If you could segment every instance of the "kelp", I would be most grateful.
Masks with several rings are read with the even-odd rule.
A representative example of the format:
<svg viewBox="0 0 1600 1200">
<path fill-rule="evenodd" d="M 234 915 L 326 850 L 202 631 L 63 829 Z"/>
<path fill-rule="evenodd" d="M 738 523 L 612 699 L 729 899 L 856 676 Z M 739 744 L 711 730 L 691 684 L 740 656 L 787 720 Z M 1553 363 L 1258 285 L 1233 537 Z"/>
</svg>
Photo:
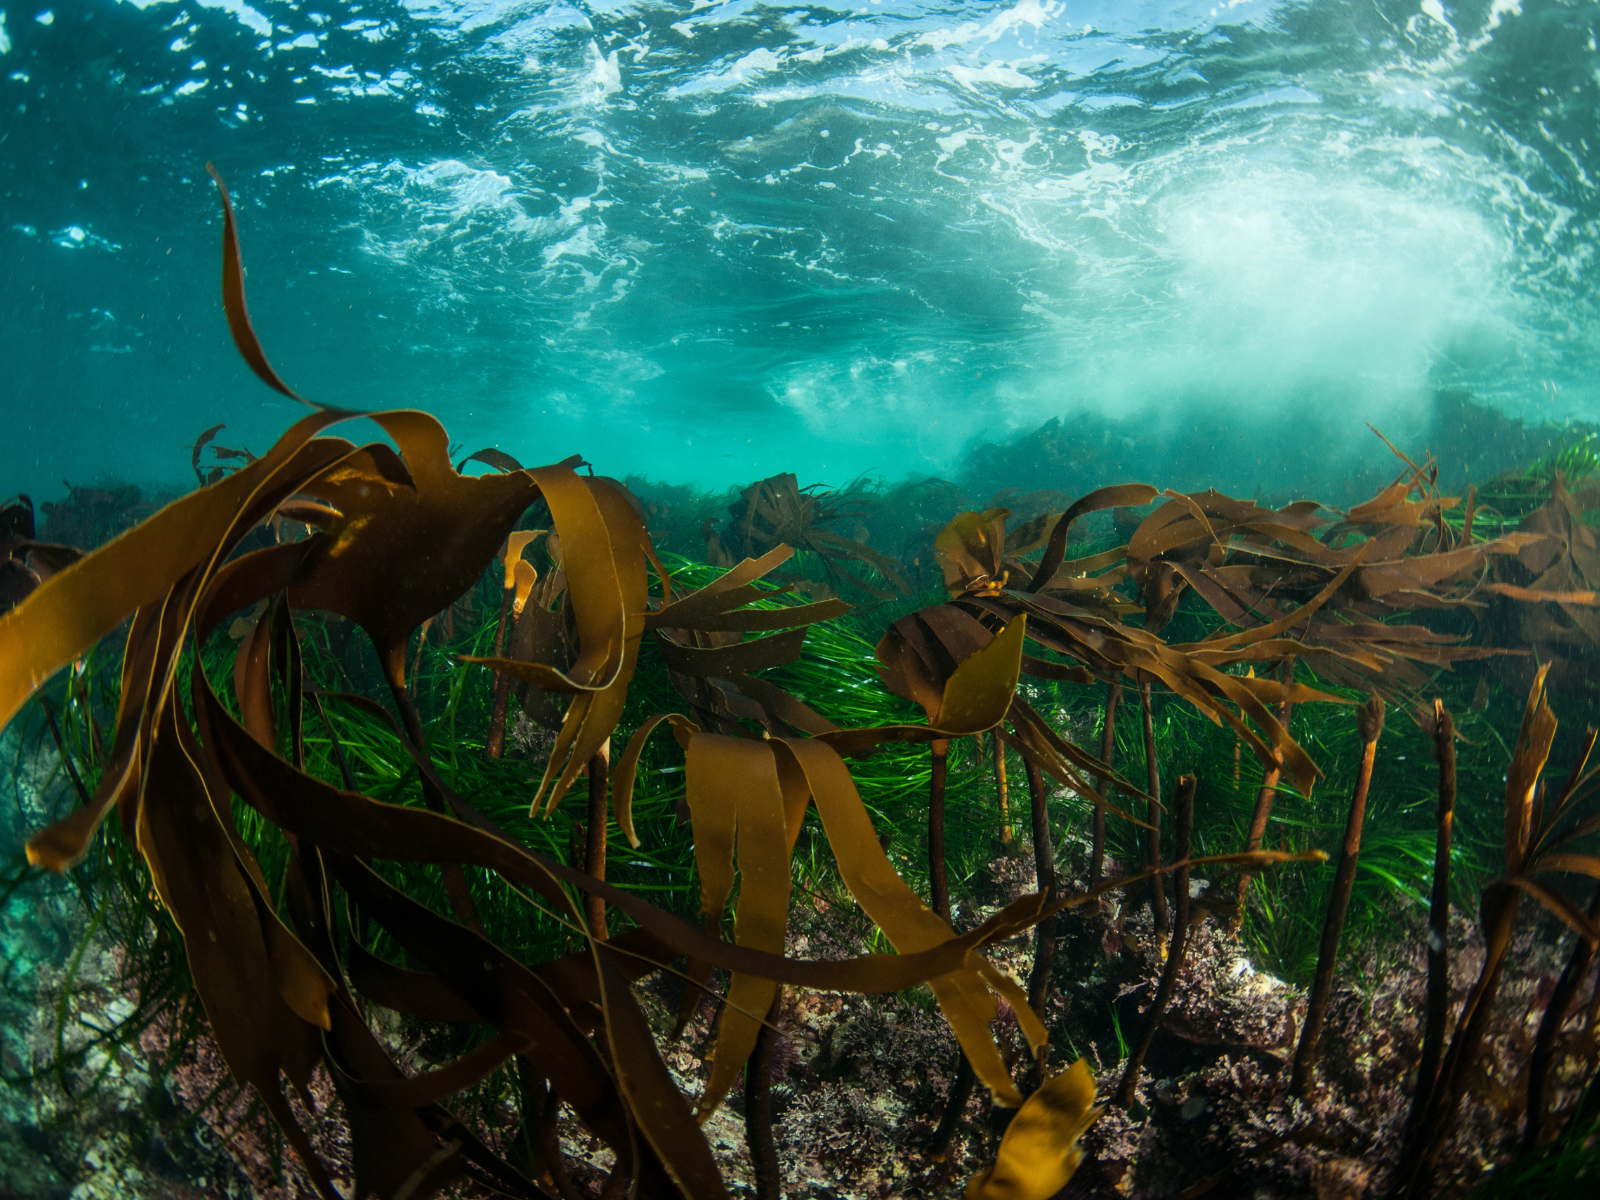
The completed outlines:
<svg viewBox="0 0 1600 1200">
<path fill-rule="evenodd" d="M 197 438 L 191 449 L 191 466 L 200 485 L 216 482 L 233 471 L 256 460 L 257 456 L 246 447 L 232 448 L 215 443 L 216 436 L 225 428 L 226 424 L 218 424 L 205 429 Z M 211 455 L 211 464 L 209 468 L 202 465 L 203 456 L 208 449 Z"/>
<path fill-rule="evenodd" d="M 1515 536 L 1527 539 L 1514 557 L 1498 559 L 1483 590 L 1491 595 L 1482 620 L 1492 636 L 1534 648 L 1539 663 L 1550 665 L 1549 686 L 1560 691 L 1593 692 L 1594 664 L 1600 660 L 1600 540 L 1583 515 L 1600 506 L 1600 486 L 1571 491 L 1559 471 L 1550 481 L 1550 499 L 1521 518 Z M 1532 674 L 1533 663 L 1506 661 L 1503 669 L 1514 679 Z"/>
<path fill-rule="evenodd" d="M 951 674 L 931 724 L 838 730 L 760 686 L 753 672 L 793 659 L 807 624 L 837 613 L 836 603 L 750 610 L 753 582 L 788 554 L 784 546 L 680 598 L 657 561 L 660 596 L 649 593 L 650 539 L 620 486 L 564 463 L 470 478 L 451 462 L 443 427 L 418 410 L 366 413 L 394 442 L 357 446 L 326 432 L 355 413 L 308 404 L 313 409 L 270 448 L 52 575 L 0 619 L 0 724 L 8 722 L 46 678 L 126 621 L 121 698 L 107 770 L 86 804 L 28 841 L 31 863 L 64 871 L 84 856 L 101 822 L 115 809 L 182 933 L 197 991 L 230 1072 L 256 1091 L 324 1197 L 337 1194 L 282 1090 L 280 1076 L 304 1099 L 316 1064 L 327 1067 L 350 1123 L 357 1195 L 426 1195 L 461 1177 L 508 1195 L 543 1195 L 544 1186 L 489 1149 L 446 1106 L 449 1097 L 515 1058 L 524 1081 L 562 1099 L 617 1156 L 613 1177 L 643 1197 L 726 1195 L 709 1147 L 662 1060 L 629 982 L 676 959 L 733 973 L 701 1116 L 713 1108 L 750 1051 L 776 984 L 881 993 L 928 982 L 997 1103 L 1023 1103 L 988 1029 L 999 995 L 1012 1003 L 1036 1047 L 1045 1038 L 1021 991 L 978 953 L 1044 916 L 1045 897 L 1029 895 L 962 937 L 934 916 L 888 864 L 842 758 L 886 742 L 975 734 L 1003 718 L 1015 687 L 1026 620 L 1019 619 Z M 720 733 L 674 718 L 689 760 L 690 807 L 708 916 L 726 902 L 735 853 L 743 881 L 733 944 L 515 841 L 454 792 L 434 768 L 406 681 L 406 646 L 416 630 L 478 582 L 499 552 L 518 591 L 510 532 L 534 501 L 543 501 L 560 548 L 570 654 L 558 663 L 489 656 L 474 661 L 570 700 L 534 806 L 548 812 L 613 733 L 648 628 L 680 677 L 748 690 L 804 737 L 755 737 L 726 720 Z M 315 707 L 348 703 L 390 724 L 421 776 L 426 809 L 382 801 L 307 773 L 304 754 L 305 677 L 294 613 L 309 611 L 346 617 L 371 639 L 400 720 L 363 695 L 314 695 Z M 899 953 L 817 963 L 782 956 L 790 853 L 807 806 L 814 803 L 846 883 Z M 463 866 L 484 868 L 586 938 L 578 954 L 525 964 L 493 945 L 477 922 Z M 493 1036 L 442 1067 L 407 1077 L 362 1019 L 361 996 L 421 1017 L 488 1027 Z M 237 346 L 265 383 L 300 400 L 271 369 L 245 310 L 236 226 L 224 191 L 224 304 Z M 276 893 L 234 824 L 233 797 L 286 834 L 293 853 Z M 373 869 L 381 861 L 435 864 L 444 875 L 453 921 L 401 892 Z M 237 653 L 231 710 L 195 653 L 232 615 L 252 611 Z M 307 538 L 243 550 L 249 532 L 289 510 L 312 529 Z M 579 896 L 598 897 L 636 923 L 613 939 L 588 924 Z M 419 973 L 378 958 L 357 929 L 379 928 L 426 969 Z"/>
<path fill-rule="evenodd" d="M 1470 497 L 1464 534 L 1445 519 L 1462 501 L 1439 493 L 1432 470 L 1407 461 L 1407 471 L 1372 499 L 1343 512 L 1301 500 L 1276 511 L 1214 492 L 1174 495 L 1141 523 L 1128 543 L 1126 561 L 1149 611 L 1157 603 L 1176 604 L 1176 594 L 1187 588 L 1240 633 L 1216 633 L 1195 648 L 1208 656 L 1254 647 L 1251 653 L 1234 661 L 1303 658 L 1328 678 L 1362 690 L 1374 687 L 1391 699 L 1404 698 L 1427 681 L 1417 664 L 1440 666 L 1501 653 L 1419 625 L 1394 624 L 1395 616 L 1418 609 L 1460 608 L 1471 604 L 1490 559 L 1515 555 L 1536 539 L 1522 532 L 1482 541 L 1473 539 Z"/>
<path fill-rule="evenodd" d="M 835 589 L 844 581 L 883 600 L 910 590 L 899 563 L 866 544 L 867 531 L 858 518 L 868 502 L 848 494 L 822 490 L 819 484 L 801 488 L 794 474 L 785 472 L 750 484 L 729 509 L 729 521 L 720 531 L 706 523 L 707 561 L 717 565 L 731 565 L 739 558 L 759 558 L 782 545 L 816 555 Z M 888 590 L 862 575 L 846 569 L 846 563 L 870 568 L 892 586 Z M 853 531 L 849 537 L 833 528 L 848 523 Z"/>
<path fill-rule="evenodd" d="M 607 1194 L 713 1197 L 727 1194 L 701 1125 L 745 1073 L 753 1157 L 762 1162 L 760 1100 L 782 986 L 880 993 L 928 984 L 963 1050 L 963 1070 L 1014 1115 L 993 1167 L 968 1183 L 969 1197 L 1046 1197 L 1060 1191 L 1079 1162 L 1078 1138 L 1101 1111 L 1085 1064 L 1049 1076 L 1042 1011 L 1049 963 L 1043 921 L 1114 890 L 1178 876 L 1173 948 L 1139 1042 L 1148 1048 L 1186 960 L 1188 872 L 1198 865 L 1245 871 L 1325 856 L 1263 849 L 1189 857 L 1193 777 L 1179 787 L 1176 862 L 1162 864 L 1153 733 L 1142 785 L 1114 770 L 1110 722 L 1098 756 L 1063 737 L 1017 690 L 1018 680 L 1109 684 L 1108 711 L 1126 680 L 1139 687 L 1148 731 L 1151 687 L 1162 686 L 1249 745 L 1269 773 L 1309 791 L 1317 768 L 1287 730 L 1287 706 L 1337 698 L 1256 666 L 1299 662 L 1391 692 L 1417 686 L 1417 663 L 1442 666 L 1485 650 L 1395 619 L 1405 609 L 1476 604 L 1489 558 L 1521 562 L 1562 530 L 1536 526 L 1482 542 L 1422 468 L 1347 513 L 1302 503 L 1275 510 L 1211 492 L 1180 495 L 1141 484 L 1019 498 L 1034 514 L 1008 528 L 1007 508 L 960 514 L 933 538 L 950 599 L 896 619 L 876 648 L 884 686 L 921 707 L 927 720 L 843 727 L 762 675 L 797 661 L 809 630 L 849 606 L 781 572 L 799 548 L 869 596 L 907 588 L 899 563 L 832 528 L 865 513 L 854 493 L 817 493 L 782 475 L 748 488 L 711 547 L 726 571 L 687 591 L 662 566 L 635 498 L 576 459 L 533 468 L 496 449 L 456 458 L 438 421 L 415 409 L 359 414 L 306 402 L 273 371 L 248 319 L 234 216 L 224 191 L 224 306 L 237 348 L 262 381 L 312 410 L 263 455 L 216 446 L 217 425 L 192 447 L 199 488 L 87 557 L 33 541 L 31 504 L 4 509 L 5 569 L 28 585 L 0 621 L 0 725 L 56 670 L 126 624 L 122 694 L 102 780 L 81 808 L 30 840 L 30 860 L 57 871 L 72 867 L 114 809 L 182 933 L 196 987 L 231 1072 L 256 1090 L 324 1197 L 336 1191 L 281 1087 L 305 1091 L 318 1065 L 328 1071 L 350 1124 L 356 1193 L 420 1197 L 460 1179 L 511 1196 L 570 1192 L 552 1122 L 563 1102 L 616 1157 Z M 893 868 L 846 763 L 894 742 L 945 745 L 988 732 L 1025 763 L 1040 891 L 958 935 L 936 881 L 927 902 Z M 416 699 L 423 640 L 481 591 L 501 596 L 492 653 L 461 656 L 495 692 L 488 755 L 503 744 L 512 688 L 524 688 L 523 712 L 556 734 L 529 811 L 548 817 L 586 775 L 588 850 L 574 866 L 522 844 L 457 793 L 432 761 Z M 633 795 L 647 738 L 666 726 L 682 747 L 701 924 L 670 914 L 604 879 L 607 809 L 634 848 Z M 1556 848 L 1595 829 L 1592 819 L 1555 831 L 1589 785 L 1580 772 L 1549 810 L 1528 807 L 1555 723 L 1532 701 L 1507 800 L 1507 879 L 1485 896 L 1485 927 L 1503 954 L 1517 894 L 1534 894 L 1592 945 L 1596 921 L 1533 876 L 1554 871 L 1600 875 L 1593 858 Z M 784 956 L 796 844 L 813 816 L 848 891 L 897 952 L 818 962 Z M 1136 870 L 1065 895 L 1055 881 L 1044 775 L 1147 832 L 1152 853 Z M 674 1083 L 631 986 L 662 968 L 685 977 L 683 1018 L 727 972 L 705 1087 L 689 1098 Z M 309 688 L 300 636 L 331 616 L 357 625 L 371 642 L 398 719 L 370 696 Z M 345 707 L 388 729 L 420 780 L 424 808 L 364 794 L 344 762 L 328 712 Z M 511 891 L 575 936 L 576 952 L 530 962 L 495 943 L 476 914 L 487 887 Z M 457 1028 L 470 1048 L 418 1075 L 402 1071 L 363 1017 L 368 1002 Z M 1420 1114 L 1411 1162 L 1423 1178 L 1494 988 L 1488 966 Z M 491 1150 L 450 1105 L 501 1068 L 516 1072 L 528 1158 Z M 687 708 L 648 717 L 612 764 L 612 743 L 647 645 Z M 1040 951 L 1027 994 L 984 957 L 984 948 L 1039 925 Z M 1035 1055 L 1037 1089 L 1019 1087 L 990 1027 L 1005 1000 Z M 235 820 L 235 800 L 289 843 L 288 869 L 263 871 Z M 1068 561 L 1076 523 L 1108 509 L 1125 544 Z M 1164 638 L 1189 591 L 1229 626 L 1193 642 Z M 443 878 L 448 917 L 394 884 L 389 864 L 425 867 Z M 339 786 L 307 770 L 306 698 L 341 763 Z M 208 669 L 198 650 L 226 625 L 239 640 L 230 680 Z M 355 415 L 372 418 L 393 442 L 357 446 L 329 432 Z M 1495 581 L 1500 595 L 1555 589 Z"/>
<path fill-rule="evenodd" d="M 789 909 L 790 861 L 809 804 L 814 804 L 846 888 L 900 953 L 915 953 L 953 935 L 948 923 L 929 908 L 895 872 L 875 834 L 840 754 L 865 754 L 884 741 L 934 741 L 990 728 L 1003 717 L 1014 691 L 1023 632 L 1020 624 L 1010 636 L 999 637 L 947 681 L 929 724 L 827 730 L 805 740 L 773 736 L 757 740 L 703 730 L 685 716 L 668 715 L 686 753 L 686 785 L 702 893 L 701 911 L 710 932 L 718 929 L 733 883 L 736 845 L 741 883 L 735 942 L 742 945 L 782 947 Z M 987 1028 L 998 1011 L 991 990 L 1011 1003 L 1036 1050 L 1046 1035 L 1018 985 L 980 959 L 972 967 L 928 982 L 974 1070 L 998 1104 L 1013 1108 L 1023 1100 Z M 754 1047 L 761 1013 L 774 1001 L 775 981 L 734 975 L 700 1109 L 702 1117 L 715 1110 Z M 727 603 L 738 594 L 728 587 L 702 599 L 704 588 L 653 615 L 660 621 L 678 621 Z M 663 718 L 641 726 L 624 759 L 636 764 L 642 744 Z M 703 983 L 709 972 L 706 963 L 694 963 L 689 978 Z M 777 624 L 785 610 L 776 609 L 764 619 Z M 631 792 L 631 776 L 618 784 Z M 685 995 L 685 1014 L 695 1000 Z"/>
<path fill-rule="evenodd" d="M 1007 509 L 957 515 L 937 541 L 952 606 L 1004 620 L 1026 612 L 1032 641 L 1069 662 L 1029 655 L 1023 672 L 1047 680 L 1088 682 L 1096 678 L 1158 683 L 1218 722 L 1226 722 L 1263 763 L 1304 792 L 1315 782 L 1316 768 L 1266 705 L 1335 698 L 1297 684 L 1236 672 L 1255 664 L 1306 661 L 1335 681 L 1400 695 L 1426 682 L 1417 664 L 1436 666 L 1501 653 L 1422 626 L 1392 623 L 1394 615 L 1414 609 L 1468 605 L 1489 560 L 1528 552 L 1543 535 L 1525 530 L 1484 542 L 1462 535 L 1443 518 L 1460 500 L 1440 495 L 1430 472 L 1408 461 L 1408 471 L 1373 499 L 1342 513 L 1305 500 L 1275 510 L 1213 491 L 1183 495 L 1135 483 L 1099 489 L 1067 508 L 1007 529 Z M 1124 545 L 1068 562 L 1064 553 L 1073 523 L 1090 512 L 1144 506 L 1163 495 L 1166 500 L 1136 524 Z M 1227 623 L 1198 642 L 1169 642 L 1159 636 L 1188 590 Z M 1136 591 L 1137 604 L 1120 592 L 1124 581 Z M 1145 618 L 1138 627 L 1123 619 L 1138 612 Z M 1021 556 L 1043 549 L 1036 563 Z"/>
<path fill-rule="evenodd" d="M 35 537 L 35 515 L 31 499 L 25 495 L 17 495 L 0 506 L 0 613 L 11 608 L 24 599 L 46 580 L 81 557 L 83 552 L 73 547 L 37 541 Z"/>
<path fill-rule="evenodd" d="M 1083 1158 L 1077 1141 L 1105 1109 L 1096 1103 L 1095 1085 L 1086 1061 L 1078 1059 L 1068 1068 L 1048 1080 L 1034 1092 L 1008 1124 L 994 1165 L 970 1180 L 964 1194 L 968 1200 L 1049 1200 L 1066 1186 Z"/>
</svg>

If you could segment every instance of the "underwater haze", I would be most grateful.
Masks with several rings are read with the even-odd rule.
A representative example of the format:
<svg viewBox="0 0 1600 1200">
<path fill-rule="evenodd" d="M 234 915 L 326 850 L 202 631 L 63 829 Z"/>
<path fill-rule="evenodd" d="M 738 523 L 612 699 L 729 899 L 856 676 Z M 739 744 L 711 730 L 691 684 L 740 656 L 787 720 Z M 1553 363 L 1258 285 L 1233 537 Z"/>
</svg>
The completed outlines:
<svg viewBox="0 0 1600 1200">
<path fill-rule="evenodd" d="M 504 0 L 129 0 L 0 0 L 0 342 L 4 347 L 0 489 L 57 495 L 63 478 L 182 482 L 197 433 L 226 421 L 226 443 L 261 450 L 302 410 L 252 379 L 230 342 L 218 295 L 220 206 L 204 164 L 213 160 L 236 195 L 254 324 L 281 375 L 310 399 L 351 407 L 427 407 L 466 450 L 495 444 L 532 463 L 582 453 L 607 474 L 720 487 L 785 470 L 840 486 L 859 473 L 957 475 L 969 450 L 1089 412 L 1109 435 L 1164 448 L 1144 474 L 1154 483 L 1311 492 L 1388 455 L 1364 423 L 1419 452 L 1434 391 L 1463 389 L 1512 416 L 1536 421 L 1597 418 L 1597 4 L 1547 0 L 1155 3 L 1101 2 L 563 3 Z"/>
</svg>

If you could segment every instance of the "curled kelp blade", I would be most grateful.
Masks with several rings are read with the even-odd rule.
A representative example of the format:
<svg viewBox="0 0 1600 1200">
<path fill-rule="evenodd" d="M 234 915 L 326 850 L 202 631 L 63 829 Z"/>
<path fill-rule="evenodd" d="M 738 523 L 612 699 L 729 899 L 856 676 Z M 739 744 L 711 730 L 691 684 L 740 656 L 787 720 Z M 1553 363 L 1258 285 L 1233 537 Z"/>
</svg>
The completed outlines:
<svg viewBox="0 0 1600 1200">
<path fill-rule="evenodd" d="M 1066 546 L 1071 527 L 1078 518 L 1088 513 L 1109 508 L 1137 507 L 1149 503 L 1158 493 L 1154 487 L 1144 484 L 1121 484 L 1099 489 L 1084 496 L 1065 511 L 1054 525 L 1044 552 L 1027 586 L 1027 591 L 1035 593 L 1052 586 L 1064 559 Z"/>
<path fill-rule="evenodd" d="M 1029 1096 L 1007 1126 L 994 1165 L 970 1180 L 963 1195 L 969 1200 L 1049 1200 L 1065 1187 L 1083 1159 L 1079 1138 L 1106 1108 L 1096 1103 L 1096 1084 L 1085 1060 L 1079 1058 L 1070 1067 L 1045 1082 Z"/>
<path fill-rule="evenodd" d="M 648 594 L 647 556 L 648 537 L 634 507 L 620 486 L 600 477 L 580 481 L 587 486 L 602 523 L 603 544 L 562 536 L 570 606 L 575 610 L 580 642 L 572 671 L 580 671 L 584 660 L 582 602 L 590 583 L 583 582 L 585 565 L 575 560 L 575 555 L 592 560 L 604 560 L 605 602 L 610 603 L 609 581 L 614 581 L 620 601 L 622 617 L 617 661 L 613 671 L 608 660 L 596 673 L 610 672 L 601 686 L 575 695 L 566 712 L 539 789 L 529 807 L 533 812 L 548 788 L 545 812 L 548 817 L 578 774 L 609 740 L 621 716 L 636 667 L 644 625 L 635 614 L 646 606 Z M 551 505 L 553 519 L 560 519 Z"/>
<path fill-rule="evenodd" d="M 1528 696 L 1512 760 L 1507 770 L 1504 798 L 1504 846 L 1507 877 L 1517 875 L 1524 867 L 1528 849 L 1533 840 L 1534 809 L 1538 782 L 1548 760 L 1558 724 L 1548 700 L 1546 684 L 1551 664 L 1543 664 L 1538 671 Z"/>
<path fill-rule="evenodd" d="M 974 734 L 997 726 L 1005 717 L 1014 695 L 1021 668 L 1022 648 L 1027 632 L 1026 617 L 1017 617 L 983 647 L 967 655 L 942 682 L 937 707 L 928 725 L 902 724 L 839 730 L 815 735 L 842 755 L 853 756 L 867 754 L 885 741 L 930 741 Z M 931 699 L 930 692 L 919 691 L 918 695 Z M 933 680 L 929 677 L 926 687 L 931 690 Z"/>
<path fill-rule="evenodd" d="M 504 473 L 509 473 L 522 470 L 522 465 L 514 456 L 494 448 L 485 448 L 467 456 L 458 463 L 456 469 L 458 473 L 464 473 L 468 463 L 480 462 L 490 466 Z"/>
<path fill-rule="evenodd" d="M 604 998 L 603 1002 L 608 1038 L 617 1067 L 618 1080 L 638 1121 L 639 1131 L 664 1164 L 681 1193 L 696 1200 L 726 1200 L 727 1193 L 709 1143 L 699 1131 L 656 1046 L 648 1022 L 604 951 L 594 950 Z"/>
<path fill-rule="evenodd" d="M 559 542 L 564 580 L 576 631 L 576 649 L 570 664 L 564 666 L 506 658 L 463 656 L 465 661 L 481 664 L 547 692 L 572 695 L 543 778 L 529 808 L 536 812 L 542 802 L 548 816 L 594 753 L 614 733 L 634 670 L 647 607 L 648 537 L 635 510 L 619 487 L 606 480 L 580 478 L 569 466 L 559 465 L 525 471 L 546 501 Z"/>
<path fill-rule="evenodd" d="M 255 331 L 245 302 L 244 275 L 234 212 L 229 192 L 217 168 L 209 161 L 205 167 L 216 183 L 223 202 L 224 216 L 222 267 L 222 294 L 228 325 L 237 349 L 255 374 L 266 384 L 283 395 L 314 408 L 322 407 L 306 400 L 284 383 L 269 363 Z M 195 456 L 197 461 L 200 447 L 207 438 L 202 434 L 203 441 L 196 443 Z M 209 432 L 213 437 L 220 426 Z"/>
<path fill-rule="evenodd" d="M 1427 473 L 1410 464 L 1409 475 L 1345 515 L 1305 500 L 1276 510 L 1214 492 L 1164 493 L 1166 501 L 1142 520 L 1124 547 L 1054 569 L 1054 550 L 1048 548 L 1028 590 L 1035 594 L 1051 593 L 1116 620 L 1128 609 L 1109 589 L 1125 577 L 1137 584 L 1148 630 L 1158 629 L 1188 590 L 1240 631 L 1258 635 L 1258 641 L 1237 643 L 1233 661 L 1310 657 L 1339 682 L 1393 692 L 1420 687 L 1426 681 L 1413 662 L 1442 665 L 1499 651 L 1460 645 L 1458 639 L 1414 628 L 1399 630 L 1378 619 L 1404 608 L 1455 607 L 1470 602 L 1476 579 L 1490 561 L 1504 563 L 1537 551 L 1539 535 L 1531 530 L 1479 542 L 1453 535 L 1443 517 L 1458 501 L 1439 495 Z M 1121 484 L 1128 492 L 1106 489 L 1093 495 L 1118 507 L 1155 498 L 1154 488 Z M 1310 601 L 1328 609 L 1328 617 L 1284 619 Z M 1294 639 L 1316 648 L 1295 654 L 1277 644 L 1292 627 Z M 1196 655 L 1211 656 L 1207 649 L 1184 647 Z M 1224 641 L 1235 634 L 1225 629 L 1214 636 Z M 968 595 L 989 598 L 993 593 L 979 590 Z"/>
</svg>

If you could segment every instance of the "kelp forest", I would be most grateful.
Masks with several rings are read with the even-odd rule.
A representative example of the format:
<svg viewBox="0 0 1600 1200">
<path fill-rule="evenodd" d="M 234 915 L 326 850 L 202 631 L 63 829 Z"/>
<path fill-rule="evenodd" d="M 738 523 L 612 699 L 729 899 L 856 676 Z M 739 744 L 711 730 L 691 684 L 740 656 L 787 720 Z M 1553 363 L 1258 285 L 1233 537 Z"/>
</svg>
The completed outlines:
<svg viewBox="0 0 1600 1200">
<path fill-rule="evenodd" d="M 1599 806 L 1591 713 L 1600 658 L 1600 454 L 1591 431 L 1566 430 L 1540 458 L 1457 486 L 1426 449 L 1393 445 L 1393 474 L 1349 507 L 1166 489 L 1159 478 L 1084 488 L 1065 466 L 1051 489 L 973 497 L 945 480 L 828 489 L 780 474 L 723 497 L 599 474 L 582 458 L 529 466 L 538 448 L 461 448 L 420 408 L 361 413 L 302 398 L 274 371 L 249 319 L 235 217 L 224 188 L 223 302 L 234 344 L 260 382 L 306 409 L 271 447 L 231 448 L 220 425 L 195 440 L 189 493 L 82 487 L 41 513 L 19 496 L 0 525 L 0 697 L 8 830 L 4 1081 L 32 1105 L 0 1138 L 7 1195 L 620 1198 L 821 1197 L 1526 1197 L 1564 1195 L 1600 1176 Z M 339 436 L 359 416 L 383 432 L 366 445 Z"/>
</svg>

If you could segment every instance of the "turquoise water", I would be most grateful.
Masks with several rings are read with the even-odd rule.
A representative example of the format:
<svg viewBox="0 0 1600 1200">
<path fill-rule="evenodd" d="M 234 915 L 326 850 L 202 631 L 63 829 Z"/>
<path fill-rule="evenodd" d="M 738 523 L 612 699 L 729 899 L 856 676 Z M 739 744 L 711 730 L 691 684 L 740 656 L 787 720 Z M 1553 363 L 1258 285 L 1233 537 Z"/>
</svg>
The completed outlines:
<svg viewBox="0 0 1600 1200">
<path fill-rule="evenodd" d="M 1014 438 L 1053 417 L 1087 412 L 1123 421 L 1129 438 L 1166 430 L 1167 457 L 1223 487 L 1250 488 L 1263 460 L 1290 451 L 1330 473 L 1382 452 L 1362 423 L 1414 440 L 1434 388 L 1464 388 L 1516 417 L 1596 417 L 1596 4 L 1547 2 L 1211 3 L 608 3 L 4 0 L 0 52 L 0 343 L 4 348 L 0 489 L 58 495 L 61 479 L 184 480 L 193 436 L 226 421 L 229 440 L 261 450 L 297 413 L 248 375 L 229 344 L 216 293 L 220 212 L 203 163 L 213 159 L 236 192 L 256 326 L 283 376 L 311 398 L 345 405 L 429 407 L 466 448 L 495 443 L 533 462 L 581 452 L 607 473 L 720 486 L 783 470 L 839 485 L 860 472 L 954 474 L 974 443 Z"/>
</svg>

